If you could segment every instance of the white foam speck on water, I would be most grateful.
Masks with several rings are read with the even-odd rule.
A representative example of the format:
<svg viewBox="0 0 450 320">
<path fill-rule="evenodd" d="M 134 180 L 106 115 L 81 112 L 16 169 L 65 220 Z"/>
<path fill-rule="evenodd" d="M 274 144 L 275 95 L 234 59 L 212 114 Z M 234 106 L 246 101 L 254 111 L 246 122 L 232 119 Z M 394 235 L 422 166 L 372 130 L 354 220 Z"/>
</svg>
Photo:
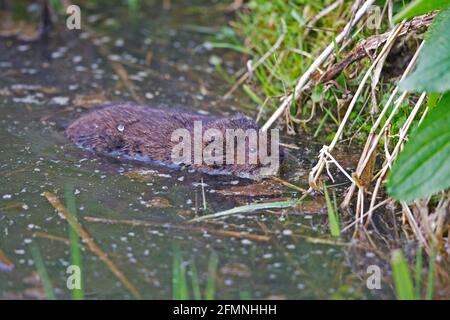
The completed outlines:
<svg viewBox="0 0 450 320">
<path fill-rule="evenodd" d="M 12 63 L 10 62 L 5 61 L 1 61 L 0 64 L 0 68 L 8 68 L 12 67 Z"/>
<path fill-rule="evenodd" d="M 226 286 L 230 286 L 233 285 L 233 280 L 231 279 L 226 279 L 225 278 L 224 283 Z"/>
<path fill-rule="evenodd" d="M 68 97 L 58 96 L 60 97 L 54 97 L 51 99 L 51 103 L 58 104 L 56 105 L 64 106 L 68 104 L 70 100 L 70 98 Z"/>
<path fill-rule="evenodd" d="M 209 185 L 205 183 L 192 183 L 192 186 L 196 187 L 200 187 L 198 186 L 202 187 L 206 187 Z"/>
<path fill-rule="evenodd" d="M 5 200 L 11 199 L 12 197 L 12 195 L 10 194 L 5 194 L 5 196 L 4 194 L 2 198 Z"/>
<path fill-rule="evenodd" d="M 118 38 L 115 42 L 115 46 L 118 47 L 123 47 L 124 45 L 124 40 L 122 38 Z"/>
<path fill-rule="evenodd" d="M 17 47 L 17 48 L 19 52 L 23 52 L 28 51 L 30 47 L 27 45 L 21 45 Z"/>
<path fill-rule="evenodd" d="M 216 66 L 221 64 L 222 63 L 222 59 L 218 56 L 214 55 L 212 55 L 209 57 L 209 61 L 208 61 L 211 65 Z"/>
<path fill-rule="evenodd" d="M 36 96 L 32 95 L 28 95 L 28 96 L 21 98 L 13 98 L 13 102 L 19 103 L 30 104 L 36 104 L 38 105 L 43 103 L 37 99 Z"/>
<path fill-rule="evenodd" d="M 72 62 L 75 63 L 80 63 L 83 59 L 83 57 L 81 56 L 75 56 L 72 58 Z"/>
</svg>

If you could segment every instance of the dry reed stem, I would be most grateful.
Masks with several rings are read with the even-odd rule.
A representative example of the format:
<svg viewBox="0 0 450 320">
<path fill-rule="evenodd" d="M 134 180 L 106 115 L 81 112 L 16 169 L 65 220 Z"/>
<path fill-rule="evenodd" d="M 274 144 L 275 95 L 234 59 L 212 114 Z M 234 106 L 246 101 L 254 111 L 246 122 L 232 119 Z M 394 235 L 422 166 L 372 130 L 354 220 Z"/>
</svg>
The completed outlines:
<svg viewBox="0 0 450 320">
<path fill-rule="evenodd" d="M 202 227 L 195 227 L 172 224 L 168 226 L 154 222 L 138 220 L 135 219 L 131 220 L 120 220 L 104 218 L 87 216 L 83 218 L 89 222 L 105 223 L 114 224 L 119 224 L 135 226 L 152 227 L 156 227 L 168 229 L 173 229 L 199 233 L 201 234 L 208 233 L 213 235 L 222 236 L 233 237 L 242 239 L 246 239 L 258 241 L 268 241 L 272 238 L 269 236 L 237 232 L 238 231 L 224 230 L 220 230 L 210 229 Z"/>
<path fill-rule="evenodd" d="M 356 13 L 353 21 L 349 22 L 344 29 L 324 50 L 316 59 L 299 79 L 295 87 L 294 92 L 284 98 L 282 104 L 278 108 L 267 121 L 262 128 L 263 131 L 267 131 L 276 120 L 281 116 L 288 106 L 294 101 L 298 98 L 304 87 L 310 79 L 313 74 L 317 69 L 326 59 L 334 50 L 335 44 L 340 44 L 343 40 L 348 31 L 351 30 L 366 13 L 367 11 L 374 2 L 374 0 L 367 0 Z"/>
<path fill-rule="evenodd" d="M 406 139 L 406 135 L 417 113 L 425 98 L 426 94 L 423 92 L 418 101 L 413 109 L 404 125 L 400 130 L 400 137 L 398 142 L 390 156 L 386 156 L 386 163 L 380 171 L 381 172 L 377 180 L 375 188 L 373 192 L 370 207 L 371 208 L 374 206 L 378 192 L 380 186 L 388 170 L 391 167 L 392 163 L 397 156 L 403 143 Z M 370 214 L 368 221 L 371 217 Z"/>
<path fill-rule="evenodd" d="M 371 129 L 362 153 L 358 163 L 355 175 L 359 180 L 365 170 L 367 165 L 374 154 L 381 136 L 386 130 L 407 94 L 407 92 L 403 92 L 397 100 L 395 105 L 379 134 L 375 134 L 388 110 L 399 90 L 397 85 L 392 92 L 389 98 Z M 414 66 L 420 52 L 425 42 L 422 42 L 402 75 L 401 80 L 405 78 L 410 72 Z M 341 206 L 344 208 L 348 207 L 357 184 L 352 184 L 347 193 Z"/>
<path fill-rule="evenodd" d="M 368 56 L 373 51 L 378 49 L 382 44 L 386 42 L 389 37 L 390 31 L 382 34 L 369 37 L 358 45 L 345 57 L 339 62 L 333 65 L 323 74 L 321 76 L 317 82 L 312 83 L 311 86 L 327 82 L 335 78 L 346 68 L 351 64 Z M 399 34 L 399 37 L 405 35 L 415 30 L 429 26 L 432 22 L 437 12 L 434 12 L 415 17 L 405 23 Z"/>
<path fill-rule="evenodd" d="M 307 21 L 307 24 L 311 26 L 313 25 L 319 20 L 333 11 L 345 2 L 342 0 L 337 0 L 328 6 L 323 9 L 317 14 Z"/>
<path fill-rule="evenodd" d="M 402 27 L 403 23 L 392 30 L 390 36 L 382 50 L 375 60 L 373 64 L 369 68 L 361 81 L 359 86 L 348 107 L 345 115 L 332 141 L 329 146 L 327 146 L 329 154 L 333 150 L 341 136 L 345 126 L 353 109 L 357 102 L 359 97 L 361 94 L 366 82 L 374 68 L 383 57 L 383 56 L 387 54 L 391 48 L 398 34 Z M 319 159 L 318 163 L 314 166 L 309 175 L 309 183 L 311 187 L 316 190 L 319 190 L 317 183 L 317 181 L 323 170 L 325 165 L 325 161 L 323 157 Z"/>
</svg>

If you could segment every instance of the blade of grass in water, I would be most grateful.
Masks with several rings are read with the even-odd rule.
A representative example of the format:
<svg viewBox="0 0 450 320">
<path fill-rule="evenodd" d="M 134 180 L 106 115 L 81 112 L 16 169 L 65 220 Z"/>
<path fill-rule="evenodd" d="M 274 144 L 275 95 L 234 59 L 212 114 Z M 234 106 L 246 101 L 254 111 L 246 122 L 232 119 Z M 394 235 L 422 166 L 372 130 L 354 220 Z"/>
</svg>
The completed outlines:
<svg viewBox="0 0 450 320">
<path fill-rule="evenodd" d="M 434 282 L 435 267 L 436 255 L 436 241 L 433 237 L 432 246 L 432 250 L 430 259 L 429 264 L 428 273 L 427 286 L 426 299 L 429 300 L 433 300 Z"/>
<path fill-rule="evenodd" d="M 284 208 L 291 207 L 297 204 L 299 200 L 291 200 L 289 201 L 285 201 L 265 203 L 259 203 L 242 206 L 208 215 L 206 215 L 189 220 L 189 222 L 197 222 L 202 221 L 207 219 L 216 218 L 222 217 L 234 214 L 246 212 L 252 212 L 258 210 L 267 209 Z"/>
<path fill-rule="evenodd" d="M 62 4 L 60 0 L 50 0 L 49 2 L 51 7 L 57 12 L 59 13 L 63 12 L 63 8 Z"/>
<path fill-rule="evenodd" d="M 185 267 L 183 263 L 181 253 L 179 249 L 174 250 L 172 283 L 173 287 L 173 300 L 185 300 L 189 299 L 187 288 L 186 276 L 186 272 Z"/>
<path fill-rule="evenodd" d="M 205 293 L 205 300 L 213 300 L 215 296 L 215 289 L 216 277 L 218 262 L 218 257 L 217 255 L 214 251 L 209 258 L 208 266 L 208 270 L 207 283 Z"/>
<path fill-rule="evenodd" d="M 416 253 L 415 275 L 415 297 L 417 300 L 421 299 L 422 276 L 423 260 L 423 247 L 419 246 Z"/>
<path fill-rule="evenodd" d="M 401 300 L 414 300 L 414 292 L 412 280 L 407 263 L 401 250 L 397 249 L 392 252 L 391 263 L 392 271 L 396 292 L 397 298 Z"/>
<path fill-rule="evenodd" d="M 328 115 L 330 114 L 326 113 L 320 122 L 314 134 L 314 138 L 316 138 L 319 134 L 328 117 L 330 116 Z"/>
<path fill-rule="evenodd" d="M 251 300 L 251 295 L 249 291 L 240 291 L 239 295 L 241 300 Z"/>
<path fill-rule="evenodd" d="M 76 300 L 80 300 L 84 299 L 83 273 L 81 253 L 80 246 L 80 239 L 77 233 L 69 223 L 69 237 L 71 260 L 71 264 L 77 266 L 80 271 L 80 284 L 79 288 L 75 288 L 71 290 L 72 299 Z M 75 219 L 77 219 L 77 214 L 75 201 L 75 197 L 73 191 L 73 187 L 70 185 L 66 185 L 65 191 L 66 205 L 68 209 L 72 214 Z"/>
<path fill-rule="evenodd" d="M 196 267 L 195 260 L 193 259 L 191 259 L 190 270 L 191 268 L 191 281 L 194 299 L 196 300 L 200 300 L 202 299 L 201 295 L 201 291 L 199 282 L 197 269 Z"/>
<path fill-rule="evenodd" d="M 129 9 L 132 11 L 137 11 L 140 7 L 140 5 L 141 1 L 139 0 L 129 0 L 127 1 Z"/>
<path fill-rule="evenodd" d="M 339 237 L 340 233 L 339 218 L 337 214 L 337 208 L 335 203 L 334 207 L 330 199 L 326 185 L 324 183 L 324 191 L 327 209 L 331 235 L 334 237 Z"/>
<path fill-rule="evenodd" d="M 210 42 L 206 42 L 204 45 L 205 47 L 213 49 L 217 48 L 222 49 L 229 49 L 246 54 L 249 54 L 250 52 L 249 50 L 242 46 L 229 43 Z"/>
<path fill-rule="evenodd" d="M 64 206 L 55 194 L 45 191 L 43 195 L 50 203 L 55 209 L 58 213 L 60 217 L 64 218 L 74 229 L 83 240 L 84 242 L 91 251 L 96 254 L 101 261 L 105 263 L 108 268 L 119 280 L 130 292 L 137 300 L 143 298 L 137 289 L 128 279 L 125 275 L 115 264 L 109 257 L 106 252 L 101 249 L 94 240 L 84 228 L 78 220 L 77 221 L 65 206 Z"/>
<path fill-rule="evenodd" d="M 38 247 L 34 244 L 32 244 L 30 248 L 33 259 L 41 280 L 43 288 L 49 300 L 56 300 L 55 294 L 44 263 Z"/>
<path fill-rule="evenodd" d="M 243 85 L 243 89 L 245 93 L 249 96 L 249 98 L 253 101 L 258 105 L 262 105 L 263 104 L 263 100 L 252 90 L 250 86 L 246 85 Z"/>
</svg>

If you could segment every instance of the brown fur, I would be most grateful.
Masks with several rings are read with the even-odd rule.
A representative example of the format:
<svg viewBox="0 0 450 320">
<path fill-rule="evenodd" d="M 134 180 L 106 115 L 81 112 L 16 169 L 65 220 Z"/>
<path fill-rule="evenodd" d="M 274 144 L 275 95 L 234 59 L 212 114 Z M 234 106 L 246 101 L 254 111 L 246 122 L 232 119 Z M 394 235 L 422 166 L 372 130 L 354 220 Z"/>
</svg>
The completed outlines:
<svg viewBox="0 0 450 320">
<path fill-rule="evenodd" d="M 210 128 L 219 129 L 224 135 L 226 129 L 252 129 L 259 130 L 257 124 L 252 120 L 240 115 L 229 118 L 222 118 L 199 115 L 180 110 L 164 109 L 128 103 L 114 103 L 92 111 L 82 116 L 71 124 L 66 130 L 67 137 L 81 147 L 102 154 L 122 155 L 141 160 L 147 158 L 154 161 L 161 161 L 165 163 L 171 163 L 172 148 L 179 142 L 171 142 L 171 136 L 174 130 L 185 127 L 193 136 L 194 121 L 202 120 L 203 132 Z M 215 165 L 211 167 L 204 163 L 200 165 L 194 165 L 198 169 L 211 173 L 215 172 L 228 173 L 240 176 L 251 176 L 260 166 L 256 164 Z"/>
</svg>

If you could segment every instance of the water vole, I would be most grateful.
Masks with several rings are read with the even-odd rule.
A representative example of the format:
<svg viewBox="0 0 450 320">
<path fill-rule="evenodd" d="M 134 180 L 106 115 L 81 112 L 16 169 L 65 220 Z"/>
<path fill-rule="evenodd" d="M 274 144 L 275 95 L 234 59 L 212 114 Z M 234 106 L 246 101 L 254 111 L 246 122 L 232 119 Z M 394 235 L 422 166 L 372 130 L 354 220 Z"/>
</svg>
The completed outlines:
<svg viewBox="0 0 450 320">
<path fill-rule="evenodd" d="M 256 122 L 242 115 L 227 118 L 199 115 L 182 110 L 170 109 L 165 109 L 131 103 L 112 103 L 84 114 L 70 125 L 65 132 L 68 138 L 82 148 L 102 154 L 123 156 L 136 160 L 162 162 L 168 164 L 188 164 L 201 171 L 213 174 L 231 174 L 242 177 L 256 179 L 261 178 L 261 169 L 271 166 L 270 172 L 276 171 L 277 165 L 257 157 L 258 150 L 264 141 L 268 147 L 263 149 L 270 159 L 276 161 L 274 155 L 278 156 L 278 148 L 275 153 L 271 145 L 272 140 L 269 135 L 265 141 L 258 135 L 260 131 Z M 217 149 L 211 153 L 216 159 L 224 159 L 213 163 L 205 157 L 196 162 L 195 147 L 195 137 L 187 144 L 192 147 L 185 161 L 180 160 L 174 161 L 174 148 L 179 147 L 180 140 L 173 138 L 174 133 L 179 129 L 193 137 L 200 134 L 204 139 L 200 143 L 203 150 L 208 150 L 214 141 L 216 147 L 223 146 L 223 153 L 218 153 Z M 228 136 L 228 132 L 239 129 L 243 132 L 256 132 L 256 144 L 251 144 L 249 140 L 251 135 L 242 137 Z M 233 150 L 227 148 L 227 142 L 237 143 L 239 141 L 244 142 L 242 150 L 233 144 Z M 222 134 L 223 140 L 209 137 L 211 132 Z M 238 161 L 240 151 L 243 157 Z"/>
</svg>

